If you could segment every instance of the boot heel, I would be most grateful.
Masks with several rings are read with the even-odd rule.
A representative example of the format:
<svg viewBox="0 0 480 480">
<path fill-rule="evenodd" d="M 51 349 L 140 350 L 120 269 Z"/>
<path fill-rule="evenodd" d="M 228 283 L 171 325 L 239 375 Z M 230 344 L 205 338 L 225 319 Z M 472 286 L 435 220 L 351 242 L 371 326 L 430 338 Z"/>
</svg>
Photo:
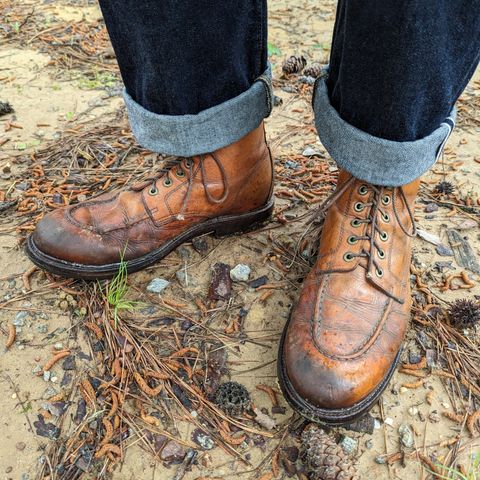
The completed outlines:
<svg viewBox="0 0 480 480">
<path fill-rule="evenodd" d="M 236 216 L 230 220 L 224 220 L 214 229 L 214 236 L 218 238 L 239 233 L 243 233 L 255 230 L 259 228 L 271 218 L 274 206 L 272 201 L 268 205 L 259 210 L 238 216 Z"/>
</svg>

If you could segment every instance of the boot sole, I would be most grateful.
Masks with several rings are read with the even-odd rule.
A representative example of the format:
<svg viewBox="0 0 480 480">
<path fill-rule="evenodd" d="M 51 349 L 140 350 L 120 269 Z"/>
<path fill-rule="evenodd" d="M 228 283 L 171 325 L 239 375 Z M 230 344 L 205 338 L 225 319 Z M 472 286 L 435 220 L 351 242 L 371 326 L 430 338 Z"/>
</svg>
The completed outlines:
<svg viewBox="0 0 480 480">
<path fill-rule="evenodd" d="M 221 216 L 195 225 L 178 236 L 167 242 L 159 248 L 141 257 L 126 261 L 127 272 L 132 273 L 143 269 L 154 264 L 163 258 L 180 245 L 206 233 L 212 233 L 218 237 L 247 232 L 258 228 L 270 218 L 273 211 L 273 200 L 261 208 L 244 214 Z M 47 255 L 36 246 L 32 236 L 28 236 L 25 248 L 26 253 L 33 263 L 42 269 L 61 276 L 71 278 L 78 278 L 88 280 L 95 280 L 112 278 L 119 270 L 120 262 L 101 265 L 91 265 L 71 262 Z"/>
<path fill-rule="evenodd" d="M 400 360 L 402 348 L 398 352 L 387 374 L 379 385 L 365 398 L 350 407 L 334 409 L 327 409 L 318 407 L 312 404 L 301 396 L 294 388 L 288 377 L 286 366 L 284 360 L 283 350 L 287 328 L 290 317 L 283 331 L 280 343 L 277 364 L 277 371 L 280 387 L 285 398 L 291 407 L 302 416 L 311 421 L 317 423 L 338 426 L 354 422 L 364 416 L 373 407 L 388 385 L 393 375 Z"/>
</svg>

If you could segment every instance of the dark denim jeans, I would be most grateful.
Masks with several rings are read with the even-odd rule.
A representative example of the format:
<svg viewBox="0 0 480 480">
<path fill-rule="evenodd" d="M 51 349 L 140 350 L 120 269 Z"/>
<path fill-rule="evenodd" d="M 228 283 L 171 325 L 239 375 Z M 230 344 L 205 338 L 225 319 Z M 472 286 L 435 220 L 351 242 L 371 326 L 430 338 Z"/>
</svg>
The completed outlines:
<svg viewBox="0 0 480 480">
<path fill-rule="evenodd" d="M 378 184 L 397 185 L 406 183 L 427 170 L 435 161 L 454 124 L 454 104 L 478 65 L 480 50 L 480 0 L 339 0 L 328 76 L 317 83 L 314 101 L 317 130 L 324 145 L 340 166 L 359 178 Z M 237 140 L 256 127 L 272 110 L 267 65 L 267 21 L 266 0 L 99 0 L 117 57 L 126 89 L 125 97 L 133 130 L 141 144 L 153 150 L 179 155 L 192 155 L 214 150 Z"/>
</svg>

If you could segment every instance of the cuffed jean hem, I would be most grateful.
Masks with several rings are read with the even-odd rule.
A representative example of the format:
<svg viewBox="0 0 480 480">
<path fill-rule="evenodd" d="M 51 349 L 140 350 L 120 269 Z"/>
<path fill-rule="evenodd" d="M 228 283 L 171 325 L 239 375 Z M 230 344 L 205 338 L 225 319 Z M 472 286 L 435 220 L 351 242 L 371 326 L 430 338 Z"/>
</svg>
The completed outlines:
<svg viewBox="0 0 480 480">
<path fill-rule="evenodd" d="M 252 85 L 249 89 L 236 97 L 194 115 L 161 115 L 147 110 L 135 101 L 125 90 L 124 97 L 133 134 L 140 145 L 155 152 L 184 157 L 189 157 L 214 151 L 236 142 L 259 126 L 262 120 L 270 115 L 272 108 L 272 100 L 271 71 L 270 66 Z"/>
<path fill-rule="evenodd" d="M 340 168 L 347 171 L 355 177 L 372 184 L 383 186 L 400 186 L 409 183 L 427 171 L 437 160 L 440 156 L 444 146 L 455 124 L 456 110 L 452 110 L 449 116 L 439 127 L 426 137 L 413 141 L 392 141 L 373 136 L 353 126 L 342 119 L 330 102 L 325 76 L 319 78 L 316 83 L 313 96 L 313 106 L 315 114 L 315 123 L 320 140 L 328 152 Z"/>
</svg>

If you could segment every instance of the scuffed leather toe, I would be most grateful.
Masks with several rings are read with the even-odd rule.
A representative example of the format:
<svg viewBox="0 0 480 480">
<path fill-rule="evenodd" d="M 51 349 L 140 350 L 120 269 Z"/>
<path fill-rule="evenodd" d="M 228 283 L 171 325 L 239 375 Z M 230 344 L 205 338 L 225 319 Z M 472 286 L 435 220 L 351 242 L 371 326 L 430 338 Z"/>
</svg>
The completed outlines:
<svg viewBox="0 0 480 480">
<path fill-rule="evenodd" d="M 80 256 L 83 263 L 94 265 L 104 261 L 114 262 L 118 261 L 119 257 L 118 250 L 117 252 L 103 245 L 102 236 L 89 229 L 85 229 L 71 223 L 68 219 L 68 207 L 51 212 L 48 214 L 39 222 L 35 231 L 32 236 L 35 246 L 45 254 L 60 260 L 71 262 L 75 262 Z"/>
</svg>

